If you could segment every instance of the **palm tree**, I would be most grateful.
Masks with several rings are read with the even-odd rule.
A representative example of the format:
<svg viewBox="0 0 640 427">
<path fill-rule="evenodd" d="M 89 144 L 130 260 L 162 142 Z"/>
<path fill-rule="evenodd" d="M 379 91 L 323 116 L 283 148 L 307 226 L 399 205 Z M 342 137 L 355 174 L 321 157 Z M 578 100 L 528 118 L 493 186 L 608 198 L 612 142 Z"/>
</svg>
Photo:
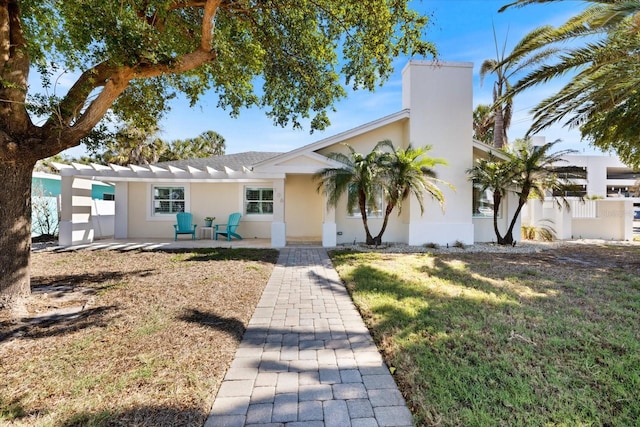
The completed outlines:
<svg viewBox="0 0 640 427">
<path fill-rule="evenodd" d="M 554 78 L 573 74 L 571 80 L 556 94 L 544 100 L 533 109 L 534 121 L 528 134 L 536 133 L 557 122 L 561 122 L 566 126 L 579 127 L 583 138 L 604 150 L 615 150 L 623 161 L 636 166 L 640 165 L 640 93 L 637 89 L 640 85 L 639 61 L 637 53 L 640 49 L 640 0 L 584 0 L 591 5 L 559 27 L 544 27 L 537 29 L 535 39 L 528 36 L 529 42 L 520 44 L 505 61 L 537 52 L 545 46 L 561 43 L 572 46 L 563 50 L 554 63 L 542 65 L 515 84 L 511 91 L 511 96 L 535 85 L 545 83 Z M 561 0 L 520 0 L 506 6 L 523 6 L 527 4 Z"/>
<path fill-rule="evenodd" d="M 317 189 L 325 194 L 328 204 L 335 207 L 343 195 L 347 193 L 347 207 L 349 214 L 353 213 L 355 206 L 359 207 L 366 235 L 366 243 L 371 245 L 375 243 L 368 226 L 367 206 L 375 206 L 377 202 L 375 197 L 376 193 L 382 186 L 382 177 L 379 171 L 379 159 L 382 154 L 383 141 L 378 143 L 370 153 L 366 155 L 356 152 L 349 144 L 344 144 L 349 151 L 348 155 L 337 152 L 328 153 L 327 157 L 344 165 L 334 168 L 326 168 L 315 174 L 314 179 L 319 181 Z"/>
<path fill-rule="evenodd" d="M 503 197 L 506 195 L 509 189 L 513 184 L 511 164 L 513 164 L 513 160 L 508 153 L 504 153 L 508 159 L 501 159 L 490 152 L 488 159 L 479 159 L 477 164 L 466 171 L 470 179 L 474 184 L 479 186 L 481 191 L 491 190 L 493 199 L 493 224 L 494 230 L 498 244 L 507 244 L 498 227 L 498 218 Z"/>
<path fill-rule="evenodd" d="M 556 194 L 568 208 L 568 204 L 564 198 L 564 194 L 573 189 L 573 185 L 568 177 L 560 177 L 553 171 L 557 164 L 564 162 L 563 156 L 574 153 L 574 150 L 564 150 L 551 153 L 552 148 L 560 141 L 548 142 L 541 146 L 532 146 L 531 141 L 527 140 L 517 140 L 513 146 L 508 167 L 512 170 L 511 177 L 518 200 L 518 205 L 511 220 L 509 227 L 504 237 L 504 244 L 514 244 L 513 231 L 517 220 L 523 207 L 531 197 L 543 201 L 548 193 L 552 195 Z"/>
<path fill-rule="evenodd" d="M 347 193 L 347 208 L 349 213 L 353 213 L 355 206 L 359 207 L 366 235 L 366 243 L 370 245 L 380 245 L 387 226 L 389 217 L 395 207 L 401 212 L 403 202 L 412 194 L 416 196 L 422 213 L 424 212 L 423 199 L 425 194 L 429 194 L 443 206 L 445 197 L 436 185 L 438 181 L 432 169 L 439 164 L 447 164 L 444 160 L 425 156 L 431 147 L 396 149 L 390 140 L 384 140 L 377 143 L 373 150 L 367 155 L 359 154 L 349 145 L 345 144 L 349 151 L 348 155 L 341 153 L 330 153 L 326 156 L 345 165 L 335 168 L 326 168 L 314 175 L 314 179 L 319 180 L 318 191 L 322 191 L 327 198 L 328 204 L 335 207 L 343 195 Z M 380 209 L 376 197 L 381 191 L 384 195 L 385 206 L 383 222 L 380 232 L 373 238 L 368 225 L 368 208 Z"/>
<path fill-rule="evenodd" d="M 176 140 L 171 143 L 170 149 L 165 156 L 165 160 L 177 160 L 193 158 L 203 158 L 215 156 L 224 155 L 225 151 L 225 141 L 224 137 L 215 131 L 209 130 L 196 137 L 183 140 Z"/>
<path fill-rule="evenodd" d="M 438 165 L 446 165 L 446 160 L 428 157 L 426 154 L 431 150 L 431 146 L 413 148 L 410 144 L 406 149 L 399 148 L 395 149 L 390 139 L 379 142 L 380 147 L 388 147 L 391 152 L 383 154 L 379 161 L 384 178 L 384 190 L 386 206 L 383 224 L 379 233 L 374 239 L 375 244 L 379 245 L 387 226 L 389 217 L 395 207 L 398 207 L 398 215 L 402 210 L 402 203 L 412 194 L 416 197 L 422 215 L 424 212 L 423 197 L 428 194 L 444 208 L 444 195 L 435 183 L 445 183 L 437 179 L 433 168 Z"/>
<path fill-rule="evenodd" d="M 494 128 L 494 113 L 491 105 L 480 104 L 473 110 L 473 132 L 474 130 L 473 138 L 484 143 L 489 144 L 493 144 Z"/>
<path fill-rule="evenodd" d="M 531 197 L 544 200 L 547 194 L 555 195 L 568 207 L 563 195 L 574 187 L 568 176 L 560 177 L 554 171 L 557 164 L 565 161 L 562 157 L 575 151 L 565 150 L 552 153 L 550 151 L 559 141 L 550 142 L 540 146 L 533 146 L 530 140 L 520 140 L 500 151 L 504 156 L 504 161 L 491 153 L 488 159 L 479 160 L 477 165 L 467 170 L 471 180 L 480 185 L 482 191 L 489 189 L 493 191 L 493 224 L 498 244 L 507 245 L 515 244 L 513 233 L 515 225 L 523 207 Z M 518 198 L 518 204 L 504 237 L 500 233 L 497 220 L 500 206 L 504 197 L 509 191 L 514 192 Z"/>
<path fill-rule="evenodd" d="M 513 96 L 511 96 L 511 85 L 510 80 L 525 69 L 537 64 L 558 51 L 558 48 L 543 48 L 532 55 L 530 51 L 522 51 L 522 45 L 529 45 L 539 37 L 535 30 L 527 36 L 516 45 L 510 55 L 506 56 L 506 39 L 501 52 L 498 47 L 497 36 L 493 28 L 494 44 L 496 51 L 496 58 L 483 61 L 480 70 L 480 78 L 482 83 L 487 74 L 495 74 L 496 80 L 493 86 L 493 118 L 494 122 L 493 139 L 494 147 L 501 148 L 508 143 L 507 131 L 510 126 L 513 110 Z"/>
</svg>

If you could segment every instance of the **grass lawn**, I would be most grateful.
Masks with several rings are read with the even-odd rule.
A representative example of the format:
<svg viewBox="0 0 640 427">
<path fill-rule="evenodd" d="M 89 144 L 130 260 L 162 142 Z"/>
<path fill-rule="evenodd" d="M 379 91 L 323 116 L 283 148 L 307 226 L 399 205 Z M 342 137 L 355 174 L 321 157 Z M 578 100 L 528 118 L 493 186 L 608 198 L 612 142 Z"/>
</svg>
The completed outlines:
<svg viewBox="0 0 640 427">
<path fill-rule="evenodd" d="M 32 299 L 29 306 L 31 315 L 17 321 L 0 310 L 0 426 L 202 426 L 212 405 L 213 399 L 277 259 L 276 250 L 209 249 L 190 252 L 90 251 L 32 253 Z"/>
<path fill-rule="evenodd" d="M 417 425 L 462 426 L 640 426 L 640 246 L 564 246 L 559 248 L 532 254 L 465 253 L 455 254 L 404 254 L 333 252 L 331 257 L 371 330 L 413 411 Z"/>
</svg>

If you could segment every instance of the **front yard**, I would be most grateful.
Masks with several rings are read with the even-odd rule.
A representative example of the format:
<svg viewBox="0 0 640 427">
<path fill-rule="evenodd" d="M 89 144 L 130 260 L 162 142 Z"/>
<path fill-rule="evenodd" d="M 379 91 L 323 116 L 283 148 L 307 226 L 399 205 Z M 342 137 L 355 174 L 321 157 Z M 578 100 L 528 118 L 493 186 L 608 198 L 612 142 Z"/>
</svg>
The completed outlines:
<svg viewBox="0 0 640 427">
<path fill-rule="evenodd" d="M 332 252 L 331 258 L 370 327 L 414 413 L 416 425 L 463 426 L 530 425 L 577 426 L 584 425 L 638 426 L 640 409 L 640 246 L 565 245 L 538 253 L 472 253 L 461 249 L 456 253 L 410 254 Z M 112 251 L 47 252 L 33 254 L 33 300 L 30 317 L 14 322 L 0 311 L 0 424 L 12 426 L 105 426 L 110 425 L 203 426 L 218 387 L 277 259 L 276 250 L 216 250 L 176 252 Z"/>
<path fill-rule="evenodd" d="M 230 250 L 222 249 L 193 252 L 89 251 L 54 253 L 34 253 L 32 257 L 32 289 L 35 297 L 31 308 L 32 316 L 20 322 L 12 322 L 0 311 L 0 425 L 19 426 L 202 426 L 209 412 L 215 394 L 277 259 L 277 250 Z"/>
<path fill-rule="evenodd" d="M 451 254 L 401 254 L 333 252 L 332 259 L 384 354 L 413 412 L 418 425 L 461 426 L 593 426 L 637 426 L 640 419 L 640 246 L 604 246 L 565 246 L 545 252 L 526 254 L 465 253 Z"/>
</svg>

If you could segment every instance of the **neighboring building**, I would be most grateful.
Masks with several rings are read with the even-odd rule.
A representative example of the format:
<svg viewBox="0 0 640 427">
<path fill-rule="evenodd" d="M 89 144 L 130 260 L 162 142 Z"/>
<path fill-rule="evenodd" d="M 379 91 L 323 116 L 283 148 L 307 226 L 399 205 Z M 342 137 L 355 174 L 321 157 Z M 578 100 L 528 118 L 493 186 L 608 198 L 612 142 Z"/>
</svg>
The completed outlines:
<svg viewBox="0 0 640 427">
<path fill-rule="evenodd" d="M 633 240 L 634 230 L 634 220 L 640 220 L 640 199 L 634 195 L 640 173 L 622 163 L 616 156 L 598 155 L 566 155 L 563 162 L 557 165 L 556 172 L 571 180 L 575 185 L 575 189 L 564 195 L 569 203 L 569 209 L 560 206 L 550 199 L 542 203 L 536 201 L 528 203 L 523 213 L 522 225 L 541 227 L 549 226 L 555 230 L 556 237 L 560 239 L 587 238 L 614 240 Z"/>
<path fill-rule="evenodd" d="M 323 247 L 364 240 L 364 231 L 359 215 L 348 215 L 345 199 L 335 208 L 328 206 L 323 195 L 317 191 L 318 183 L 313 180 L 313 174 L 324 168 L 339 165 L 325 156 L 328 152 L 345 151 L 344 142 L 359 152 L 368 153 L 380 140 L 389 139 L 398 147 L 432 145 L 429 156 L 446 159 L 449 166 L 437 166 L 437 177 L 453 185 L 455 190 L 441 186 L 447 204 L 444 211 L 427 196 L 423 216 L 415 198 L 404 204 L 402 214 L 392 213 L 383 241 L 406 243 L 412 245 L 435 243 L 440 245 L 495 240 L 491 216 L 480 206 L 482 195 L 475 193 L 466 173 L 476 158 L 486 156 L 492 147 L 472 140 L 472 63 L 412 61 L 402 71 L 402 109 L 396 113 L 286 153 L 268 153 L 254 152 L 168 163 L 148 166 L 58 165 L 62 178 L 62 212 L 59 243 L 66 245 L 91 242 L 95 237 L 88 201 L 91 179 L 115 183 L 115 238 L 172 238 L 176 212 L 184 210 L 192 213 L 197 224 L 202 224 L 205 217 L 214 216 L 222 223 L 232 211 L 244 215 L 237 232 L 247 238 L 270 238 L 272 247 L 282 247 L 292 240 L 322 241 Z M 516 206 L 515 199 L 511 194 L 503 204 L 498 224 L 504 229 Z M 368 220 L 374 234 L 379 228 L 383 218 L 374 216 Z"/>
<path fill-rule="evenodd" d="M 559 170 L 568 174 L 581 188 L 579 196 L 600 197 L 634 197 L 634 189 L 640 181 L 640 171 L 635 170 L 622 163 L 620 159 L 616 156 L 600 155 L 568 155 L 564 157 L 567 162 L 559 166 Z"/>
<path fill-rule="evenodd" d="M 62 193 L 61 176 L 49 173 L 35 171 L 32 174 L 32 236 L 38 236 L 58 228 L 56 227 L 42 227 L 42 223 L 48 221 L 41 218 L 47 214 L 52 222 L 51 226 L 58 224 L 59 220 L 60 203 L 59 199 Z M 111 212 L 111 223 L 113 223 L 112 208 L 114 197 L 114 186 L 94 180 L 91 184 L 91 197 L 93 209 L 93 216 L 97 228 L 107 231 L 105 233 L 99 233 L 100 237 L 112 236 L 113 224 L 110 228 L 111 232 L 109 235 L 109 213 Z M 101 218 L 99 222 L 97 218 Z M 49 228 L 49 230 L 42 229 Z"/>
</svg>

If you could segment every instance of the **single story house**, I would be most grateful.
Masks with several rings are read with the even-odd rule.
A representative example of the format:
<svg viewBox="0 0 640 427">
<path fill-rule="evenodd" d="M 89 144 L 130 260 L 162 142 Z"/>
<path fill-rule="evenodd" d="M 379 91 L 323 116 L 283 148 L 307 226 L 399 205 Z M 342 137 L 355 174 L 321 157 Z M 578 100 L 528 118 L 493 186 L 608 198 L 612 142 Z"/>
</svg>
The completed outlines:
<svg viewBox="0 0 640 427">
<path fill-rule="evenodd" d="M 479 208 L 492 198 L 475 190 L 465 171 L 474 165 L 474 159 L 487 155 L 492 148 L 472 139 L 472 63 L 410 61 L 402 72 L 402 90 L 401 109 L 395 113 L 355 128 L 284 153 L 252 152 L 166 163 L 148 166 L 58 165 L 62 179 L 62 209 L 60 229 L 60 245 L 90 243 L 95 237 L 87 204 L 91 179 L 115 184 L 115 212 L 114 235 L 116 239 L 172 238 L 176 211 L 192 212 L 195 223 L 203 225 L 205 217 L 217 217 L 216 222 L 224 222 L 231 212 L 240 212 L 243 216 L 237 231 L 245 238 L 268 238 L 273 247 L 285 247 L 288 241 L 301 240 L 321 242 L 326 247 L 365 240 L 361 218 L 357 214 L 349 215 L 344 199 L 334 208 L 328 205 L 312 176 L 322 168 L 338 166 L 325 154 L 345 150 L 345 142 L 361 153 L 369 153 L 378 141 L 389 139 L 397 147 L 432 145 L 429 156 L 447 159 L 448 165 L 435 168 L 438 178 L 452 184 L 455 190 L 441 185 L 446 201 L 444 211 L 426 195 L 423 216 L 414 198 L 405 203 L 401 214 L 393 213 L 383 238 L 384 242 L 399 242 L 411 245 L 472 243 L 495 240 L 490 210 Z M 516 205 L 510 196 L 503 205 L 499 221 L 503 230 Z M 377 234 L 383 218 L 374 215 L 369 221 L 372 232 Z"/>
</svg>

